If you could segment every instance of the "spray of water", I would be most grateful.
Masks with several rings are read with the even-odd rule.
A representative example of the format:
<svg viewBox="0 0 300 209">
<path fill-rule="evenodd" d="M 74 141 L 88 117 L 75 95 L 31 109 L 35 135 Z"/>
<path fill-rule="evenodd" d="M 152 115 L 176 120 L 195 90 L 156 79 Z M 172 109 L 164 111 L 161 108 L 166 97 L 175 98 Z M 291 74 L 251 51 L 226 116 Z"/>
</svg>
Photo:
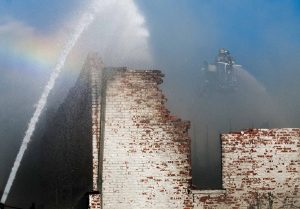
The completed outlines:
<svg viewBox="0 0 300 209">
<path fill-rule="evenodd" d="M 59 57 L 57 63 L 43 92 L 39 100 L 34 113 L 29 123 L 28 128 L 23 139 L 20 149 L 15 160 L 14 164 L 12 168 L 3 194 L 1 200 L 2 203 L 5 203 L 13 183 L 23 157 L 29 143 L 32 135 L 35 129 L 36 125 L 45 106 L 50 92 L 53 88 L 56 80 L 60 73 L 68 55 L 78 40 L 84 30 L 93 22 L 95 14 L 98 12 L 100 5 L 99 1 L 95 0 L 91 5 L 87 12 L 83 14 L 74 32 L 71 36 L 69 40 L 68 40 Z"/>
</svg>

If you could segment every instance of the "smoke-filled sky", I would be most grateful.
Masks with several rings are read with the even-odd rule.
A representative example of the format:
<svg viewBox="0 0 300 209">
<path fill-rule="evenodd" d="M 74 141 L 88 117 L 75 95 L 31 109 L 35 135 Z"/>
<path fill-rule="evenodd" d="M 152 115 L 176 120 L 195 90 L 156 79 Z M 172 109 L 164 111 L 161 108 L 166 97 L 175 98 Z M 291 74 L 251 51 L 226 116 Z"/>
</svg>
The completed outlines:
<svg viewBox="0 0 300 209">
<path fill-rule="evenodd" d="M 244 1 L 232 0 L 225 1 L 215 0 L 194 0 L 184 1 L 160 0 L 147 1 L 135 0 L 139 14 L 145 19 L 144 27 L 149 31 L 149 45 L 153 58 L 150 63 L 151 67 L 159 67 L 168 72 L 165 66 L 178 65 L 179 60 L 182 65 L 189 67 L 176 69 L 190 75 L 200 66 L 203 60 L 213 60 L 218 48 L 225 47 L 229 49 L 237 60 L 242 65 L 271 91 L 285 91 L 281 89 L 273 89 L 273 87 L 280 88 L 282 81 L 294 87 L 298 82 L 289 80 L 295 73 L 299 76 L 298 70 L 300 47 L 300 2 L 291 0 L 283 1 L 278 0 L 270 1 L 248 0 Z M 22 71 L 32 71 L 25 74 L 30 76 L 34 73 L 49 72 L 58 55 L 62 45 L 81 14 L 89 4 L 89 0 L 84 2 L 77 0 L 70 1 L 66 0 L 55 0 L 47 2 L 6 0 L 0 2 L 1 68 L 19 67 L 18 64 L 23 67 Z M 118 37 L 127 29 L 129 19 L 137 19 L 133 10 L 128 9 L 133 1 L 125 1 L 124 5 L 111 4 L 111 8 L 107 7 L 101 21 L 97 25 L 97 29 L 93 31 L 94 36 L 85 34 L 87 38 L 98 39 L 99 45 L 103 44 L 110 49 L 114 46 L 116 39 L 125 40 Z M 127 14 L 121 12 L 128 10 Z M 129 17 L 130 12 L 134 17 Z M 136 49 L 141 48 L 142 43 Z"/>
<path fill-rule="evenodd" d="M 164 0 L 145 1 L 141 0 L 103 0 L 103 6 L 94 22 L 82 36 L 70 55 L 63 73 L 57 84 L 52 100 L 60 102 L 76 78 L 88 51 L 98 51 L 108 65 L 124 65 L 141 68 L 160 68 L 166 75 L 163 87 L 168 97 L 171 110 L 182 118 L 192 120 L 193 128 L 191 134 L 197 146 L 203 147 L 203 142 L 209 131 L 213 132 L 207 138 L 216 137 L 220 132 L 248 127 L 260 127 L 267 123 L 271 127 L 286 126 L 300 127 L 300 1 L 294 0 L 242 0 L 188 0 L 184 1 Z M 63 46 L 75 27 L 81 14 L 88 9 L 90 1 L 66 0 L 36 1 L 0 0 L 0 167 L 0 193 L 3 188 L 11 166 L 38 99 Z M 250 74 L 244 73 L 240 80 L 244 83 L 236 96 L 215 96 L 203 98 L 201 94 L 201 75 L 200 71 L 203 61 L 213 62 L 220 47 L 228 48 L 236 60 Z M 194 154 L 198 161 L 203 155 Z"/>
</svg>

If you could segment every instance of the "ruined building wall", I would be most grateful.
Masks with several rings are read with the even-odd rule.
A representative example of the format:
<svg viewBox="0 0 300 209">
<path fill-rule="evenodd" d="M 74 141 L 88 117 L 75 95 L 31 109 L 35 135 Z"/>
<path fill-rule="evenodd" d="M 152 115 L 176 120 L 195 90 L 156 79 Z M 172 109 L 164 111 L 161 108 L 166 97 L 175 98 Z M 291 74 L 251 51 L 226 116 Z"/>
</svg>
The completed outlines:
<svg viewBox="0 0 300 209">
<path fill-rule="evenodd" d="M 254 129 L 241 132 L 222 135 L 223 190 L 196 190 L 192 188 L 191 181 L 190 140 L 188 134 L 188 123 L 170 115 L 169 111 L 164 106 L 166 100 L 159 87 L 163 77 L 160 71 L 140 71 L 121 68 L 117 69 L 106 69 L 104 75 L 101 113 L 102 117 L 100 150 L 99 187 L 101 194 L 102 208 L 233 208 L 249 208 L 253 207 L 268 208 L 274 208 L 299 206 L 299 143 L 300 133 L 299 129 L 282 129 L 260 130 Z"/>
<path fill-rule="evenodd" d="M 90 78 L 91 104 L 91 108 L 92 130 L 92 151 L 93 179 L 93 191 L 99 191 L 98 185 L 99 173 L 99 164 L 100 140 L 101 130 L 100 126 L 101 114 L 101 99 L 102 87 L 101 89 L 102 83 L 102 75 L 104 68 L 104 66 L 101 60 L 96 57 L 91 57 L 91 55 L 90 54 L 90 59 L 88 59 L 88 67 L 90 68 L 90 72 L 89 74 Z"/>
<path fill-rule="evenodd" d="M 226 191 L 211 194 L 199 191 L 193 191 L 196 208 L 263 208 L 300 208 L 300 202 L 300 129 L 254 129 L 245 131 L 227 134 L 222 134 L 222 144 L 223 186 Z"/>
<path fill-rule="evenodd" d="M 191 181 L 190 140 L 187 132 L 189 124 L 171 115 L 164 105 L 166 100 L 158 86 L 162 81 L 162 74 L 158 71 L 141 71 L 121 69 L 112 72 L 107 81 L 105 100 L 105 119 L 103 142 L 102 194 L 103 208 L 118 209 L 149 208 L 180 209 L 193 207 L 189 199 L 188 192 Z"/>
<path fill-rule="evenodd" d="M 43 154 L 44 174 L 45 208 L 70 208 L 77 204 L 78 200 L 87 192 L 91 192 L 89 196 L 90 209 L 120 209 L 161 208 L 166 209 L 213 208 L 218 209 L 259 208 L 288 208 L 299 207 L 300 139 L 300 129 L 255 129 L 222 135 L 223 190 L 195 190 L 191 184 L 191 154 L 190 139 L 188 135 L 189 123 L 181 120 L 171 115 L 165 106 L 166 99 L 159 87 L 163 76 L 160 71 L 134 70 L 123 68 L 105 68 L 97 57 L 89 57 L 75 86 L 70 92 L 66 100 L 58 110 L 47 130 L 43 139 Z M 86 201 L 83 205 L 77 208 L 86 208 Z"/>
<path fill-rule="evenodd" d="M 44 204 L 44 209 L 57 209 L 72 208 L 80 199 L 87 192 L 92 190 L 92 155 L 92 133 L 91 110 L 91 96 L 89 75 L 90 70 L 87 66 L 87 61 L 74 87 L 69 92 L 65 100 L 53 115 L 51 121 L 48 117 L 45 133 L 40 139 L 41 147 L 40 145 L 41 153 L 39 167 L 41 171 L 40 175 L 42 179 L 40 192 L 42 197 L 41 204 Z"/>
</svg>

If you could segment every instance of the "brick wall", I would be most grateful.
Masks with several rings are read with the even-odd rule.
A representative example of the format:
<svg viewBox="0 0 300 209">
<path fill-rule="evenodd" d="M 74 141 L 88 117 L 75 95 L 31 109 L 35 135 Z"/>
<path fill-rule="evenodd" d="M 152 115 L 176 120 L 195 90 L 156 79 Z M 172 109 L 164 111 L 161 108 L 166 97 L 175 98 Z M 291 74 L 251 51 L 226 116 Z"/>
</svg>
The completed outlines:
<svg viewBox="0 0 300 209">
<path fill-rule="evenodd" d="M 101 107 L 101 90 L 102 78 L 102 74 L 104 67 L 104 66 L 101 60 L 94 54 L 90 54 L 88 60 L 87 66 L 86 67 L 90 68 L 90 76 L 91 98 L 91 102 L 92 108 L 91 106 L 92 130 L 92 140 L 93 172 L 93 191 L 99 191 L 98 185 L 99 161 L 100 139 L 100 133 L 101 133 L 100 129 Z"/>
<path fill-rule="evenodd" d="M 41 144 L 35 148 L 40 150 L 41 154 L 39 157 L 39 164 L 35 165 L 38 169 L 36 175 L 40 176 L 41 180 L 37 182 L 40 187 L 40 192 L 41 197 L 31 200 L 44 205 L 43 209 L 58 209 L 73 208 L 85 195 L 85 193 L 93 190 L 92 183 L 93 169 L 91 164 L 92 160 L 92 123 L 91 119 L 92 112 L 90 80 L 90 65 L 89 60 L 87 60 L 75 85 L 69 92 L 64 101 L 55 112 L 46 113 L 45 129 L 44 133 L 40 133 L 41 137 L 35 135 L 35 140 Z M 31 186 L 34 185 L 32 181 L 29 181 L 28 188 L 23 191 L 31 190 Z M 31 175 L 34 171 L 30 170 L 28 174 Z M 36 158 L 37 154 L 33 152 Z"/>
<path fill-rule="evenodd" d="M 89 54 L 88 60 L 86 66 L 89 70 L 90 74 L 89 75 L 91 95 L 91 105 L 92 133 L 92 154 L 93 176 L 93 192 L 99 192 L 99 186 L 98 188 L 99 178 L 99 168 L 100 144 L 100 135 L 102 134 L 101 129 L 101 114 L 102 88 L 102 76 L 104 69 L 104 65 L 101 59 L 98 58 L 97 54 Z M 89 194 L 89 209 L 101 209 L 101 194 L 97 193 L 98 194 Z"/>
<path fill-rule="evenodd" d="M 89 201 L 88 209 L 100 209 L 101 207 L 101 202 L 102 202 L 101 198 L 101 194 L 89 194 L 89 196 L 88 203 Z"/>
<path fill-rule="evenodd" d="M 105 110 L 104 143 L 103 158 L 102 181 L 103 208 L 117 209 L 124 208 L 132 209 L 149 208 L 173 208 L 192 208 L 192 204 L 188 195 L 191 179 L 190 140 L 188 134 L 189 123 L 181 120 L 171 115 L 164 105 L 166 100 L 158 86 L 162 81 L 162 74 L 158 71 L 141 71 L 120 69 L 111 72 L 107 82 L 106 91 Z"/>
<path fill-rule="evenodd" d="M 93 152 L 93 190 L 101 192 L 90 195 L 90 208 L 128 209 L 153 208 L 173 209 L 178 208 L 184 209 L 193 208 L 214 208 L 218 209 L 227 208 L 299 208 L 300 141 L 300 129 L 254 129 L 222 135 L 221 139 L 222 143 L 223 190 L 196 190 L 191 187 L 190 139 L 188 135 L 189 123 L 181 120 L 171 115 L 165 106 L 166 99 L 159 87 L 163 76 L 160 71 L 141 71 L 122 68 L 104 69 L 102 64 L 90 62 L 91 73 Z M 97 77 L 102 70 L 103 76 Z"/>
<path fill-rule="evenodd" d="M 227 191 L 223 194 L 217 192 L 211 194 L 195 190 L 193 193 L 196 208 L 291 208 L 300 208 L 300 193 L 299 189 L 300 183 L 300 129 L 253 129 L 239 132 L 222 135 L 223 188 Z"/>
</svg>

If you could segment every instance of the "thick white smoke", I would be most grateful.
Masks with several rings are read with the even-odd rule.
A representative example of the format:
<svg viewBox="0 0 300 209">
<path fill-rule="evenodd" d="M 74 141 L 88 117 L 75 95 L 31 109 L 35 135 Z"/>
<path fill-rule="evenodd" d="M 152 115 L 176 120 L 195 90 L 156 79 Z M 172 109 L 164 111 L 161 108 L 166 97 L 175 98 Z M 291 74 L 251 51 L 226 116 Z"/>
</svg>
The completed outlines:
<svg viewBox="0 0 300 209">
<path fill-rule="evenodd" d="M 29 123 L 28 128 L 23 139 L 20 149 L 18 153 L 10 174 L 3 194 L 1 200 L 2 203 L 5 203 L 13 183 L 21 162 L 24 154 L 30 141 L 30 140 L 40 116 L 45 106 L 50 92 L 53 88 L 56 80 L 60 73 L 62 68 L 63 67 L 67 57 L 79 38 L 83 31 L 91 24 L 94 19 L 95 15 L 101 6 L 101 4 L 94 1 L 92 5 L 89 9 L 81 18 L 77 26 L 71 36 L 67 42 L 60 55 L 58 61 L 42 94 L 39 100 L 35 111 Z"/>
<path fill-rule="evenodd" d="M 148 41 L 150 34 L 146 26 L 145 18 L 141 13 L 133 0 L 102 0 L 100 10 L 95 17 L 95 20 L 89 28 L 80 39 L 75 48 L 73 53 L 80 57 L 78 58 L 85 57 L 91 51 L 97 51 L 102 58 L 106 66 L 127 66 L 137 68 L 144 67 L 151 67 L 152 63 L 152 58 Z M 81 68 L 81 64 L 80 66 L 77 68 Z"/>
</svg>

